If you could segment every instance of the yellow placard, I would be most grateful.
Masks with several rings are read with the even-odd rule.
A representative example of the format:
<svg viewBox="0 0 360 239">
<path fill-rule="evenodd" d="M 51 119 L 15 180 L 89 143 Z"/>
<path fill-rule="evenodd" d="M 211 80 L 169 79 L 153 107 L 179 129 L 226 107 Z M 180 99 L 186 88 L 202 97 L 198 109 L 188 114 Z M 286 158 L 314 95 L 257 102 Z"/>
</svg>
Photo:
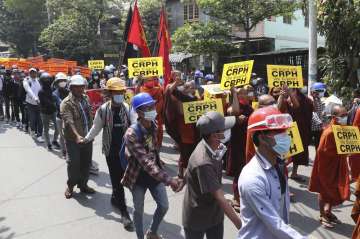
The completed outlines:
<svg viewBox="0 0 360 239">
<path fill-rule="evenodd" d="M 252 104 L 252 108 L 255 110 L 259 108 L 259 102 L 255 101 L 253 101 Z"/>
<path fill-rule="evenodd" d="M 163 76 L 163 58 L 161 57 L 149 57 L 145 58 L 132 58 L 128 59 L 128 66 L 129 78 L 133 78 L 141 75 L 145 77 L 162 76 Z"/>
<path fill-rule="evenodd" d="M 248 85 L 250 82 L 254 60 L 249 60 L 251 61 L 246 61 L 234 63 L 224 64 L 221 82 L 221 89 L 229 89 L 233 87 L 239 86 Z"/>
<path fill-rule="evenodd" d="M 293 122 L 291 128 L 290 127 L 287 131 L 288 134 L 291 138 L 291 145 L 289 151 L 289 152 L 286 156 L 286 158 L 296 155 L 303 152 L 304 150 L 298 127 L 297 123 L 295 122 Z"/>
<path fill-rule="evenodd" d="M 88 68 L 92 69 L 93 70 L 100 70 L 104 69 L 105 65 L 105 64 L 104 60 L 89 60 L 88 63 Z"/>
<path fill-rule="evenodd" d="M 332 129 L 333 131 L 338 154 L 353 154 L 360 153 L 360 135 L 358 127 L 350 126 L 349 126 L 332 125 Z"/>
<path fill-rule="evenodd" d="M 127 90 L 124 96 L 125 100 L 126 103 L 130 105 L 131 105 L 131 101 L 134 95 L 134 92 L 130 90 Z"/>
<path fill-rule="evenodd" d="M 289 88 L 303 88 L 303 84 L 302 67 L 300 66 L 275 65 L 267 65 L 267 69 L 268 85 L 270 88 L 277 87 L 281 87 L 281 86 L 286 84 Z"/>
<path fill-rule="evenodd" d="M 212 100 L 196 101 L 183 103 L 183 108 L 185 124 L 187 124 L 196 123 L 199 118 L 204 114 L 207 112 L 212 111 L 216 111 L 222 114 L 223 116 L 223 109 L 222 100 L 220 99 L 210 99 Z"/>
</svg>

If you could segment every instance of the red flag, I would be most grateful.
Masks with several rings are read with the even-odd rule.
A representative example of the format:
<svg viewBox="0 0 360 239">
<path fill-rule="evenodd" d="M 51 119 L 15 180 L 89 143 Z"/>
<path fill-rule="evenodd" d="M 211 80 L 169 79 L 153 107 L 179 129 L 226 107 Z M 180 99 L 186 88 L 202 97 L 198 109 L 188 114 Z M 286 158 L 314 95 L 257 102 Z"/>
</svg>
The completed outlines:
<svg viewBox="0 0 360 239">
<path fill-rule="evenodd" d="M 170 64 L 169 55 L 172 46 L 171 45 L 171 41 L 170 36 L 168 32 L 167 23 L 165 13 L 166 15 L 164 8 L 162 8 L 160 16 L 160 28 L 158 33 L 159 49 L 158 56 L 163 57 L 164 77 L 164 88 L 168 84 L 171 76 L 171 72 L 172 68 Z"/>
<path fill-rule="evenodd" d="M 131 21 L 131 25 L 130 27 L 127 41 L 137 46 L 140 50 L 143 57 L 149 57 L 151 56 L 150 51 L 148 47 L 145 34 L 140 15 L 137 5 L 137 1 L 135 1 L 135 4 Z"/>
</svg>

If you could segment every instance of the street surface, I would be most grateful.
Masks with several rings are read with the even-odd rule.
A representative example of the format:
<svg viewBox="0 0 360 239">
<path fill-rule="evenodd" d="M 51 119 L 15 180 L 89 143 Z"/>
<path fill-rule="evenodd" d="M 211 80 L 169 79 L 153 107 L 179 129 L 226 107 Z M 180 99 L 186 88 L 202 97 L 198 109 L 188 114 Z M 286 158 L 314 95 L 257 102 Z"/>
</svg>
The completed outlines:
<svg viewBox="0 0 360 239">
<path fill-rule="evenodd" d="M 124 230 L 120 220 L 119 212 L 110 205 L 111 187 L 105 157 L 101 153 L 101 137 L 97 137 L 94 146 L 93 159 L 99 164 L 100 172 L 98 176 L 92 176 L 89 185 L 96 189 L 97 193 L 92 196 L 80 195 L 78 189 L 73 199 L 65 200 L 64 194 L 66 179 L 66 165 L 65 160 L 58 157 L 58 152 L 50 152 L 41 145 L 37 145 L 30 136 L 7 124 L 0 121 L 0 239 L 20 238 L 25 239 L 77 239 L 81 238 L 92 239 L 104 238 L 109 239 L 136 239 L 135 233 L 130 233 Z M 343 224 L 337 225 L 335 229 L 328 230 L 319 225 L 318 216 L 317 196 L 307 191 L 307 184 L 300 184 L 290 180 L 291 191 L 296 194 L 296 202 L 291 204 L 291 223 L 298 231 L 313 238 L 335 239 L 350 238 L 354 225 L 350 217 L 354 196 L 352 196 L 351 201 L 334 209 L 334 211 Z M 169 187 L 168 192 L 170 208 L 160 228 L 160 234 L 167 239 L 176 239 L 185 238 L 181 225 L 183 193 L 173 193 Z M 171 140 L 165 136 L 161 158 L 167 163 L 166 169 L 174 177 L 177 173 L 177 161 L 178 155 L 171 147 Z M 145 204 L 144 224 L 149 225 L 155 204 L 148 192 Z M 237 231 L 227 218 L 225 224 L 225 239 L 236 238 Z M 232 179 L 224 176 L 223 185 L 228 198 L 232 197 Z M 309 179 L 311 168 L 300 167 L 299 173 Z M 126 189 L 126 195 L 131 214 L 132 212 L 132 198 L 130 192 Z M 311 158 L 314 159 L 314 151 L 311 147 Z"/>
</svg>

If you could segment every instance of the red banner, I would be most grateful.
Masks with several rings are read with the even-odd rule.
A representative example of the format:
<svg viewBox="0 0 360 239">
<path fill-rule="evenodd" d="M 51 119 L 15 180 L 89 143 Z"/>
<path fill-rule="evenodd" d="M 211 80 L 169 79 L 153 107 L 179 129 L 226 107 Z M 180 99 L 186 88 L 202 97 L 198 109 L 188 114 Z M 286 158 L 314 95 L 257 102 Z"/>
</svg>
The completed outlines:
<svg viewBox="0 0 360 239">
<path fill-rule="evenodd" d="M 89 98 L 90 103 L 92 107 L 92 113 L 93 117 L 94 117 L 97 110 L 104 102 L 104 98 L 102 92 L 104 90 L 100 89 L 93 89 L 91 90 L 87 90 L 86 93 Z"/>
</svg>

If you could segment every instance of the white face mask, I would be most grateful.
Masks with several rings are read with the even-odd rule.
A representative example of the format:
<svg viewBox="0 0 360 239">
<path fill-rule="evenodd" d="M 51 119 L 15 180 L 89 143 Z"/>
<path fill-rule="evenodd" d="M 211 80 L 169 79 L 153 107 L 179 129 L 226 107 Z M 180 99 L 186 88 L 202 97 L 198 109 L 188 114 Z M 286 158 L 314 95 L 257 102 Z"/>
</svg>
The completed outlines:
<svg viewBox="0 0 360 239">
<path fill-rule="evenodd" d="M 215 152 L 215 155 L 216 159 L 220 161 L 224 156 L 227 151 L 227 147 L 223 144 L 221 143 L 218 148 L 219 149 L 215 150 L 214 154 Z"/>
<path fill-rule="evenodd" d="M 254 97 L 254 92 L 249 92 L 248 95 L 248 97 Z"/>
<path fill-rule="evenodd" d="M 124 101 L 124 95 L 113 95 L 113 99 L 114 103 L 119 104 L 123 103 Z"/>
<path fill-rule="evenodd" d="M 157 114 L 156 110 L 151 110 L 153 111 L 148 111 L 144 112 L 144 116 L 145 120 L 152 121 L 154 121 L 156 118 Z"/>
<path fill-rule="evenodd" d="M 341 125 L 347 125 L 347 123 L 348 117 L 346 116 L 342 117 L 336 117 L 337 124 L 338 123 Z"/>
<path fill-rule="evenodd" d="M 185 88 L 182 84 L 182 86 L 178 86 L 177 89 L 177 90 L 182 92 L 182 90 L 183 92 Z"/>
<path fill-rule="evenodd" d="M 65 88 L 67 84 L 66 82 L 61 82 L 57 85 L 61 88 Z"/>
<path fill-rule="evenodd" d="M 274 138 L 276 143 L 274 147 L 273 145 L 273 150 L 281 157 L 283 158 L 288 152 L 291 145 L 291 140 L 290 136 L 286 133 L 281 133 L 274 136 Z"/>
<path fill-rule="evenodd" d="M 319 98 L 323 98 L 325 93 L 326 92 L 320 92 L 319 94 Z"/>
</svg>

